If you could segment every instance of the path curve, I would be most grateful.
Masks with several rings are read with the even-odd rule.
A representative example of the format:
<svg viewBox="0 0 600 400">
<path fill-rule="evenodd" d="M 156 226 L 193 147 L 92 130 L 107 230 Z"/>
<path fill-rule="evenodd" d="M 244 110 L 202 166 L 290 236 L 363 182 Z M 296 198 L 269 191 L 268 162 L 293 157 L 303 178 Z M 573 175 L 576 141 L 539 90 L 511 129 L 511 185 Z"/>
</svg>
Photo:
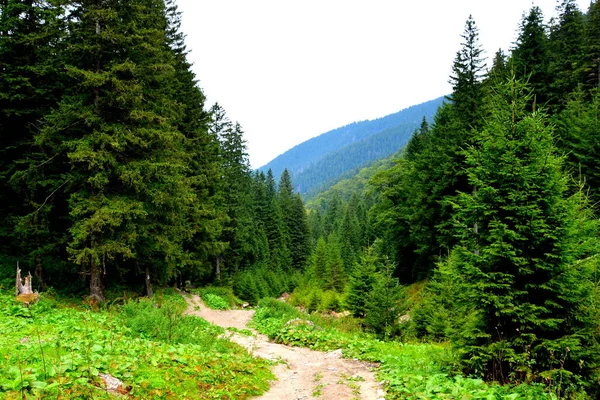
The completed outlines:
<svg viewBox="0 0 600 400">
<path fill-rule="evenodd" d="M 269 391 L 256 399 L 269 400 L 302 400 L 315 398 L 343 400 L 349 399 L 374 400 L 383 400 L 385 395 L 381 384 L 377 382 L 373 370 L 376 364 L 342 358 L 340 350 L 325 353 L 304 348 L 287 346 L 270 342 L 266 336 L 251 330 L 254 336 L 246 336 L 227 331 L 228 338 L 246 348 L 253 355 L 280 363 L 275 364 L 273 371 L 278 380 L 273 382 Z M 185 314 L 199 316 L 213 324 L 226 328 L 248 329 L 246 325 L 254 314 L 254 310 L 234 310 L 220 311 L 207 308 L 197 295 L 185 296 L 188 306 Z"/>
</svg>

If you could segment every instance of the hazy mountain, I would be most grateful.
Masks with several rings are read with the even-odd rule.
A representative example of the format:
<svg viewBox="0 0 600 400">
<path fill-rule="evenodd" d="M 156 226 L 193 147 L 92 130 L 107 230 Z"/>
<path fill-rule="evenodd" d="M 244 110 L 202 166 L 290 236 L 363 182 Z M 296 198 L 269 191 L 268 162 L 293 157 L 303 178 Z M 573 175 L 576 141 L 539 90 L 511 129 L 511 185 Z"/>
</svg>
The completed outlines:
<svg viewBox="0 0 600 400">
<path fill-rule="evenodd" d="M 342 179 L 354 175 L 361 169 L 380 159 L 388 157 L 399 150 L 410 138 L 415 129 L 419 126 L 424 115 L 430 121 L 444 98 L 440 98 L 412 106 L 393 114 L 378 119 L 356 122 L 330 131 L 302 143 L 287 151 L 259 169 L 266 172 L 270 167 L 277 179 L 286 167 L 289 170 L 296 189 L 306 197 L 310 197 L 314 194 L 326 189 Z"/>
</svg>

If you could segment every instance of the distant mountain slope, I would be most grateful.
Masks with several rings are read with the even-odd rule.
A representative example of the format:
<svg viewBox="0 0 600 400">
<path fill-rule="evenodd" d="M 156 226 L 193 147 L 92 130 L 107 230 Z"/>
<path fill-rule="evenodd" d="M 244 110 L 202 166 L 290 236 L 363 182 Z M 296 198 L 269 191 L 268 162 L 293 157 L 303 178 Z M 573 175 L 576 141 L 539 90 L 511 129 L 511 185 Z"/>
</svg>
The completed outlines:
<svg viewBox="0 0 600 400">
<path fill-rule="evenodd" d="M 335 191 L 342 201 L 347 201 L 355 194 L 364 195 L 369 190 L 371 178 L 379 172 L 390 168 L 402 157 L 403 151 L 402 150 L 386 158 L 375 161 L 370 166 L 362 168 L 357 173 L 339 180 L 337 183 L 313 196 L 306 203 L 306 207 L 311 210 L 318 209 L 322 209 L 323 205 L 332 197 Z"/>
<path fill-rule="evenodd" d="M 305 196 L 309 197 L 314 194 L 329 187 L 345 177 L 353 176 L 361 169 L 379 159 L 387 157 L 400 149 L 408 140 L 421 122 L 424 115 L 430 121 L 445 98 L 440 98 L 407 108 L 398 112 L 378 119 L 352 123 L 343 127 L 335 129 L 298 145 L 279 156 L 258 170 L 266 171 L 270 168 L 278 178 L 285 168 L 289 170 L 297 190 Z"/>
</svg>

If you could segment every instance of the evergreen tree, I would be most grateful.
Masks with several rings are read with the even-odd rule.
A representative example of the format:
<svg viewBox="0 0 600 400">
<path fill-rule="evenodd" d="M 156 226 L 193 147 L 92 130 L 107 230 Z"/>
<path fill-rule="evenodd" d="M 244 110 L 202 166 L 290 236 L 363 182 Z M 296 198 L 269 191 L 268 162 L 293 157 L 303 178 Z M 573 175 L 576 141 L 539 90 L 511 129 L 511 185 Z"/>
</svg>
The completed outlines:
<svg viewBox="0 0 600 400">
<path fill-rule="evenodd" d="M 419 129 L 415 130 L 411 138 L 407 144 L 405 150 L 405 157 L 410 160 L 411 160 L 418 154 L 423 150 L 424 142 L 426 140 L 426 136 L 429 130 L 429 124 L 424 116 Z"/>
<path fill-rule="evenodd" d="M 523 16 L 519 29 L 516 45 L 512 52 L 512 66 L 517 77 L 528 82 L 532 89 L 534 94 L 534 103 L 544 105 L 548 99 L 547 95 L 550 82 L 550 76 L 548 71 L 549 65 L 549 42 L 542 12 L 539 7 L 535 6 L 530 9 L 528 14 Z"/>
<path fill-rule="evenodd" d="M 343 218 L 339 227 L 338 236 L 340 237 L 343 263 L 348 269 L 358 261 L 358 255 L 361 250 L 360 245 L 361 241 L 359 228 L 360 228 L 357 216 L 357 198 L 353 197 L 350 202 L 347 203 Z"/>
<path fill-rule="evenodd" d="M 586 100 L 586 96 L 581 92 L 576 93 L 556 120 L 559 144 L 566 155 L 566 165 L 570 174 L 575 177 L 581 178 L 585 184 L 593 207 L 598 211 L 600 206 L 600 164 L 597 156 L 600 152 L 600 91 L 594 91 L 591 100 Z"/>
<path fill-rule="evenodd" d="M 346 301 L 348 307 L 355 317 L 365 317 L 367 314 L 367 307 L 373 286 L 376 280 L 377 264 L 377 258 L 374 253 L 373 248 L 369 247 L 359 262 L 355 265 L 350 276 L 349 282 L 348 293 Z"/>
<path fill-rule="evenodd" d="M 323 288 L 327 290 L 334 290 L 340 292 L 344 289 L 346 277 L 344 269 L 343 260 L 341 254 L 341 246 L 338 237 L 334 234 L 330 234 L 327 241 L 327 249 L 326 272 L 325 280 Z"/>
<path fill-rule="evenodd" d="M 7 0 L 0 3 L 0 108 L 0 209 L 0 253 L 14 255 L 34 266 L 36 277 L 40 278 L 42 265 L 47 264 L 50 258 L 65 255 L 61 250 L 61 243 L 64 239 L 65 198 L 59 190 L 62 182 L 56 175 L 58 161 L 55 154 L 35 154 L 37 149 L 33 146 L 34 138 L 40 128 L 40 121 L 58 102 L 63 89 L 63 81 L 61 77 L 63 42 L 65 31 L 61 17 L 64 11 L 62 6 L 56 2 L 23 0 Z M 27 173 L 29 164 L 32 164 L 31 173 Z"/>
<path fill-rule="evenodd" d="M 463 40 L 461 49 L 457 53 L 452 68 L 452 74 L 449 81 L 452 85 L 453 91 L 449 98 L 453 105 L 459 129 L 455 134 L 461 136 L 460 139 L 468 139 L 462 131 L 467 131 L 478 128 L 481 120 L 481 108 L 483 96 L 482 86 L 483 70 L 485 66 L 483 55 L 483 51 L 478 41 L 479 33 L 478 29 L 471 15 L 466 22 L 464 33 L 461 36 Z M 468 142 L 468 140 L 463 140 L 462 143 Z"/>
<path fill-rule="evenodd" d="M 325 207 L 323 218 L 323 231 L 324 235 L 329 235 L 338 231 L 342 216 L 342 204 L 339 192 L 335 191 L 329 199 Z"/>
<path fill-rule="evenodd" d="M 399 313 L 398 308 L 399 291 L 400 287 L 396 278 L 393 277 L 394 266 L 390 263 L 385 261 L 380 270 L 374 276 L 374 280 L 372 289 L 368 296 L 365 304 L 366 314 L 365 322 L 368 328 L 383 337 L 388 338 L 392 336 L 394 327 L 397 323 Z"/>
<path fill-rule="evenodd" d="M 314 250 L 311 256 L 310 261 L 310 276 L 319 286 L 323 286 L 325 284 L 327 277 L 327 244 L 324 238 L 320 237 L 317 242 Z"/>
<path fill-rule="evenodd" d="M 551 27 L 550 38 L 549 73 L 552 78 L 548 88 L 550 105 L 553 112 L 558 112 L 564 108 L 567 99 L 567 95 L 575 91 L 579 84 L 583 84 L 585 39 L 584 34 L 584 17 L 577 5 L 575 0 L 563 0 L 558 8 L 559 16 L 557 24 Z"/>
<path fill-rule="evenodd" d="M 69 214 L 72 222 L 68 250 L 73 260 L 90 279 L 90 296 L 97 301 L 103 301 L 103 276 L 119 268 L 123 274 L 128 271 L 125 260 L 135 258 L 138 252 L 161 262 L 153 265 L 164 280 L 174 275 L 176 265 L 182 257 L 182 244 L 188 234 L 188 217 L 194 208 L 196 198 L 191 179 L 187 176 L 185 138 L 170 121 L 177 121 L 178 107 L 170 96 L 173 75 L 172 58 L 165 45 L 165 28 L 164 5 L 161 1 L 134 1 L 125 3 L 91 0 L 73 4 L 69 14 L 69 36 L 67 44 L 70 56 L 66 68 L 71 81 L 59 107 L 47 116 L 45 125 L 36 139 L 36 143 L 47 152 L 65 157 L 68 167 L 63 173 L 65 190 L 69 193 Z"/>
<path fill-rule="evenodd" d="M 303 201 L 298 193 L 294 198 L 293 206 L 289 220 L 290 243 L 289 245 L 293 266 L 298 269 L 304 268 L 310 255 L 311 245 L 310 241 L 311 237 L 307 216 Z"/>
<path fill-rule="evenodd" d="M 576 334 L 578 323 L 573 316 L 581 299 L 571 252 L 574 233 L 571 206 L 565 195 L 566 181 L 561 169 L 562 161 L 556 154 L 551 131 L 540 112 L 527 113 L 527 107 L 532 97 L 518 81 L 512 80 L 498 88 L 492 118 L 478 135 L 478 145 L 470 147 L 466 152 L 469 180 L 478 190 L 461 193 L 455 204 L 454 224 L 459 243 L 455 248 L 449 261 L 462 284 L 459 301 L 478 312 L 478 323 L 461 330 L 455 342 L 467 370 L 499 381 L 533 379 L 551 376 L 564 368 L 570 374 L 581 373 L 582 341 Z"/>
<path fill-rule="evenodd" d="M 310 247 L 311 249 L 315 247 L 318 239 L 324 236 L 321 210 L 318 208 L 314 209 L 309 209 L 308 218 L 309 231 L 311 235 L 310 238 Z"/>
<path fill-rule="evenodd" d="M 600 88 L 600 2 L 596 0 L 591 2 L 586 18 L 585 31 L 585 55 L 583 71 L 584 87 L 588 89 Z"/>
</svg>

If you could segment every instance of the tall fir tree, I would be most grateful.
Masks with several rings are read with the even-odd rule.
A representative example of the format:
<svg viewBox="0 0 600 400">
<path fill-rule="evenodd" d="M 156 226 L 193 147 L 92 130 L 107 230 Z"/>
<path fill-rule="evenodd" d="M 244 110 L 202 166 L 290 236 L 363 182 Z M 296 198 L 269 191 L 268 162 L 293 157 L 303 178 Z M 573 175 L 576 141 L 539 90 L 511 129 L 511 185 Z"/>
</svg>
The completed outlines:
<svg viewBox="0 0 600 400">
<path fill-rule="evenodd" d="M 44 126 L 36 139 L 36 144 L 50 153 L 60 155 L 67 160 L 67 167 L 63 172 L 64 190 L 69 193 L 70 237 L 68 251 L 73 260 L 89 278 L 90 297 L 101 302 L 104 298 L 104 276 L 116 273 L 131 273 L 132 260 L 139 254 L 161 261 L 145 268 L 146 283 L 151 272 L 165 279 L 172 277 L 183 255 L 182 245 L 189 233 L 188 217 L 195 208 L 196 195 L 192 180 L 187 174 L 185 137 L 171 121 L 177 121 L 179 108 L 171 96 L 172 83 L 174 78 L 173 58 L 165 43 L 165 11 L 163 1 L 134 1 L 126 3 L 90 0 L 73 4 L 69 14 L 69 37 L 66 44 L 70 55 L 66 68 L 70 79 L 69 86 L 59 107 L 48 115 Z"/>
<path fill-rule="evenodd" d="M 552 26 L 550 31 L 549 74 L 552 78 L 548 88 L 550 110 L 554 113 L 560 112 L 566 104 L 568 95 L 573 92 L 583 83 L 585 42 L 584 29 L 584 17 L 575 0 L 563 0 L 557 8 L 559 14 L 557 22 Z"/>
<path fill-rule="evenodd" d="M 509 380 L 542 380 L 544 376 L 551 377 L 561 369 L 569 371 L 564 377 L 581 374 L 594 364 L 583 366 L 578 362 L 584 355 L 584 343 L 576 333 L 579 323 L 575 316 L 578 305 L 583 299 L 571 250 L 577 234 L 572 218 L 576 211 L 566 195 L 567 181 L 562 171 L 562 160 L 556 154 L 551 130 L 540 112 L 531 113 L 526 110 L 532 95 L 520 82 L 512 79 L 497 89 L 494 111 L 486 126 L 477 136 L 478 144 L 466 150 L 469 182 L 478 190 L 461 193 L 454 204 L 454 226 L 459 243 L 454 249 L 447 264 L 462 284 L 457 303 L 477 311 L 477 323 L 459 330 L 455 342 L 467 371 L 505 382 Z"/>
<path fill-rule="evenodd" d="M 535 108 L 535 104 L 544 105 L 548 100 L 548 88 L 550 84 L 549 65 L 549 41 L 542 11 L 539 7 L 535 6 L 530 9 L 528 14 L 523 16 L 521 21 L 515 46 L 512 52 L 512 57 L 511 64 L 517 77 L 528 82 L 532 89 L 534 94 L 533 103 L 531 109 Z"/>
</svg>

